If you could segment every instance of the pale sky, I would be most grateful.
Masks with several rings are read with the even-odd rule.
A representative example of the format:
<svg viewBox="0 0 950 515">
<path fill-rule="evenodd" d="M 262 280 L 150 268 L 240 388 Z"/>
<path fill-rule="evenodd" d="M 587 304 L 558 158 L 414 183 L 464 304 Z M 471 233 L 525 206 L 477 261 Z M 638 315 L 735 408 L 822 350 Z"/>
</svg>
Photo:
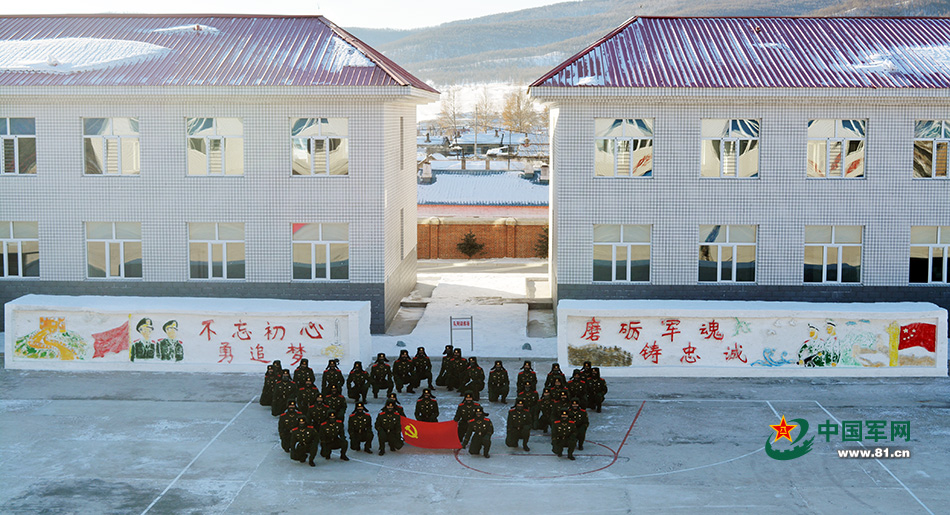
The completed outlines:
<svg viewBox="0 0 950 515">
<path fill-rule="evenodd" d="M 485 0 L 463 1 L 441 0 L 200 0 L 163 0 L 150 3 L 146 6 L 126 0 L 87 0 L 78 3 L 73 0 L 41 0 L 35 3 L 12 0 L 4 0 L 0 9 L 0 14 L 52 14 L 75 13 L 111 13 L 202 14 L 222 13 L 227 14 L 256 14 L 323 15 L 339 26 L 346 27 L 397 28 L 403 29 L 431 26 L 451 21 L 474 18 L 491 14 L 513 11 L 557 3 L 568 0 Z"/>
</svg>

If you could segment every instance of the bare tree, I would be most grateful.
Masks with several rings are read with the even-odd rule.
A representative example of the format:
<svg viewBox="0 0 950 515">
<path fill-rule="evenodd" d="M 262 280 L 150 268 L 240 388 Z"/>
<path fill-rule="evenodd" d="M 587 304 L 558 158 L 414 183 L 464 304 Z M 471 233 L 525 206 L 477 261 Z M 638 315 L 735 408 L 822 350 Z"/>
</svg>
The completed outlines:
<svg viewBox="0 0 950 515">
<path fill-rule="evenodd" d="M 538 124 L 539 114 L 535 107 L 534 102 L 529 98 L 525 89 L 520 88 L 507 93 L 504 99 L 504 106 L 501 115 L 503 125 L 510 131 L 524 133 L 531 132 Z"/>
<path fill-rule="evenodd" d="M 440 102 L 440 110 L 437 122 L 442 130 L 444 135 L 453 141 L 455 140 L 456 132 L 463 124 L 463 114 L 460 95 L 458 87 L 451 87 L 441 93 Z"/>
<path fill-rule="evenodd" d="M 491 97 L 487 88 L 482 88 L 476 103 L 474 107 L 475 111 L 475 117 L 474 128 L 476 132 L 480 132 L 487 131 L 497 126 L 498 120 L 498 111 L 495 101 Z"/>
</svg>

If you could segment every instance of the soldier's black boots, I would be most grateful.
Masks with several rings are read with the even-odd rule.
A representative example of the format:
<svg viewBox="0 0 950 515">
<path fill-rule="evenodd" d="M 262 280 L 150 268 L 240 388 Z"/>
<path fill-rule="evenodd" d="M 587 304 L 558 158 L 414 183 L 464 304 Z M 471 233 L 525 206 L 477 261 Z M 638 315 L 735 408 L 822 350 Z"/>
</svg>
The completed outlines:
<svg viewBox="0 0 950 515">
<path fill-rule="evenodd" d="M 309 464 L 311 467 L 315 467 L 315 464 L 313 460 L 311 460 L 313 459 L 309 460 Z"/>
<path fill-rule="evenodd" d="M 371 454 L 372 453 L 370 444 L 368 443 L 367 443 L 364 448 L 364 451 Z"/>
<path fill-rule="evenodd" d="M 524 444 L 523 445 L 523 450 L 527 452 L 531 451 L 530 450 L 530 449 L 526 443 Z"/>
<path fill-rule="evenodd" d="M 383 456 L 385 453 L 385 451 L 382 447 L 378 453 L 379 456 Z"/>
</svg>

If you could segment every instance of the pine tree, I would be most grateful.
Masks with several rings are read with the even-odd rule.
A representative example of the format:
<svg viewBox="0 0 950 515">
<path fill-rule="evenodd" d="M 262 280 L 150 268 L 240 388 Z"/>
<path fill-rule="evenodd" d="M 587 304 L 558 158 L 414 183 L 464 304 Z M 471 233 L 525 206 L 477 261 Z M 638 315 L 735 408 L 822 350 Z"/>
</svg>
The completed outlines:
<svg viewBox="0 0 950 515">
<path fill-rule="evenodd" d="M 539 235 L 538 240 L 534 247 L 537 256 L 543 259 L 548 259 L 549 241 L 549 231 L 548 227 L 544 227 L 542 231 Z"/>
<path fill-rule="evenodd" d="M 484 244 L 477 242 L 475 234 L 470 230 L 457 245 L 458 250 L 470 258 L 482 251 Z"/>
</svg>

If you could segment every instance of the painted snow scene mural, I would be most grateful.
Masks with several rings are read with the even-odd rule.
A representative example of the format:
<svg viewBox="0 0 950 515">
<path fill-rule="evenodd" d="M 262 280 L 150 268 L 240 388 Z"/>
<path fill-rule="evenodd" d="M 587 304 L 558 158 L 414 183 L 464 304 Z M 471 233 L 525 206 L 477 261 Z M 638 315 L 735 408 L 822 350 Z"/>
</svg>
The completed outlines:
<svg viewBox="0 0 950 515">
<path fill-rule="evenodd" d="M 759 309 L 750 309 L 750 303 L 654 301 L 565 301 L 559 304 L 558 322 L 559 358 L 575 368 L 588 361 L 610 375 L 893 375 L 947 375 L 947 312 L 932 304 L 916 303 L 870 304 L 754 303 Z"/>
<path fill-rule="evenodd" d="M 7 363 L 12 368 L 45 368 L 163 370 L 255 371 L 276 359 L 295 366 L 303 357 L 315 362 L 321 358 L 367 359 L 368 354 L 360 340 L 368 341 L 368 303 L 287 301 L 255 299 L 159 299 L 92 297 L 27 296 L 8 304 L 6 319 L 7 354 L 14 358 Z M 140 309 L 144 302 L 154 306 L 148 310 Z M 364 332 L 359 326 L 362 321 L 366 327 Z M 311 311 L 297 311 L 305 306 Z"/>
</svg>

